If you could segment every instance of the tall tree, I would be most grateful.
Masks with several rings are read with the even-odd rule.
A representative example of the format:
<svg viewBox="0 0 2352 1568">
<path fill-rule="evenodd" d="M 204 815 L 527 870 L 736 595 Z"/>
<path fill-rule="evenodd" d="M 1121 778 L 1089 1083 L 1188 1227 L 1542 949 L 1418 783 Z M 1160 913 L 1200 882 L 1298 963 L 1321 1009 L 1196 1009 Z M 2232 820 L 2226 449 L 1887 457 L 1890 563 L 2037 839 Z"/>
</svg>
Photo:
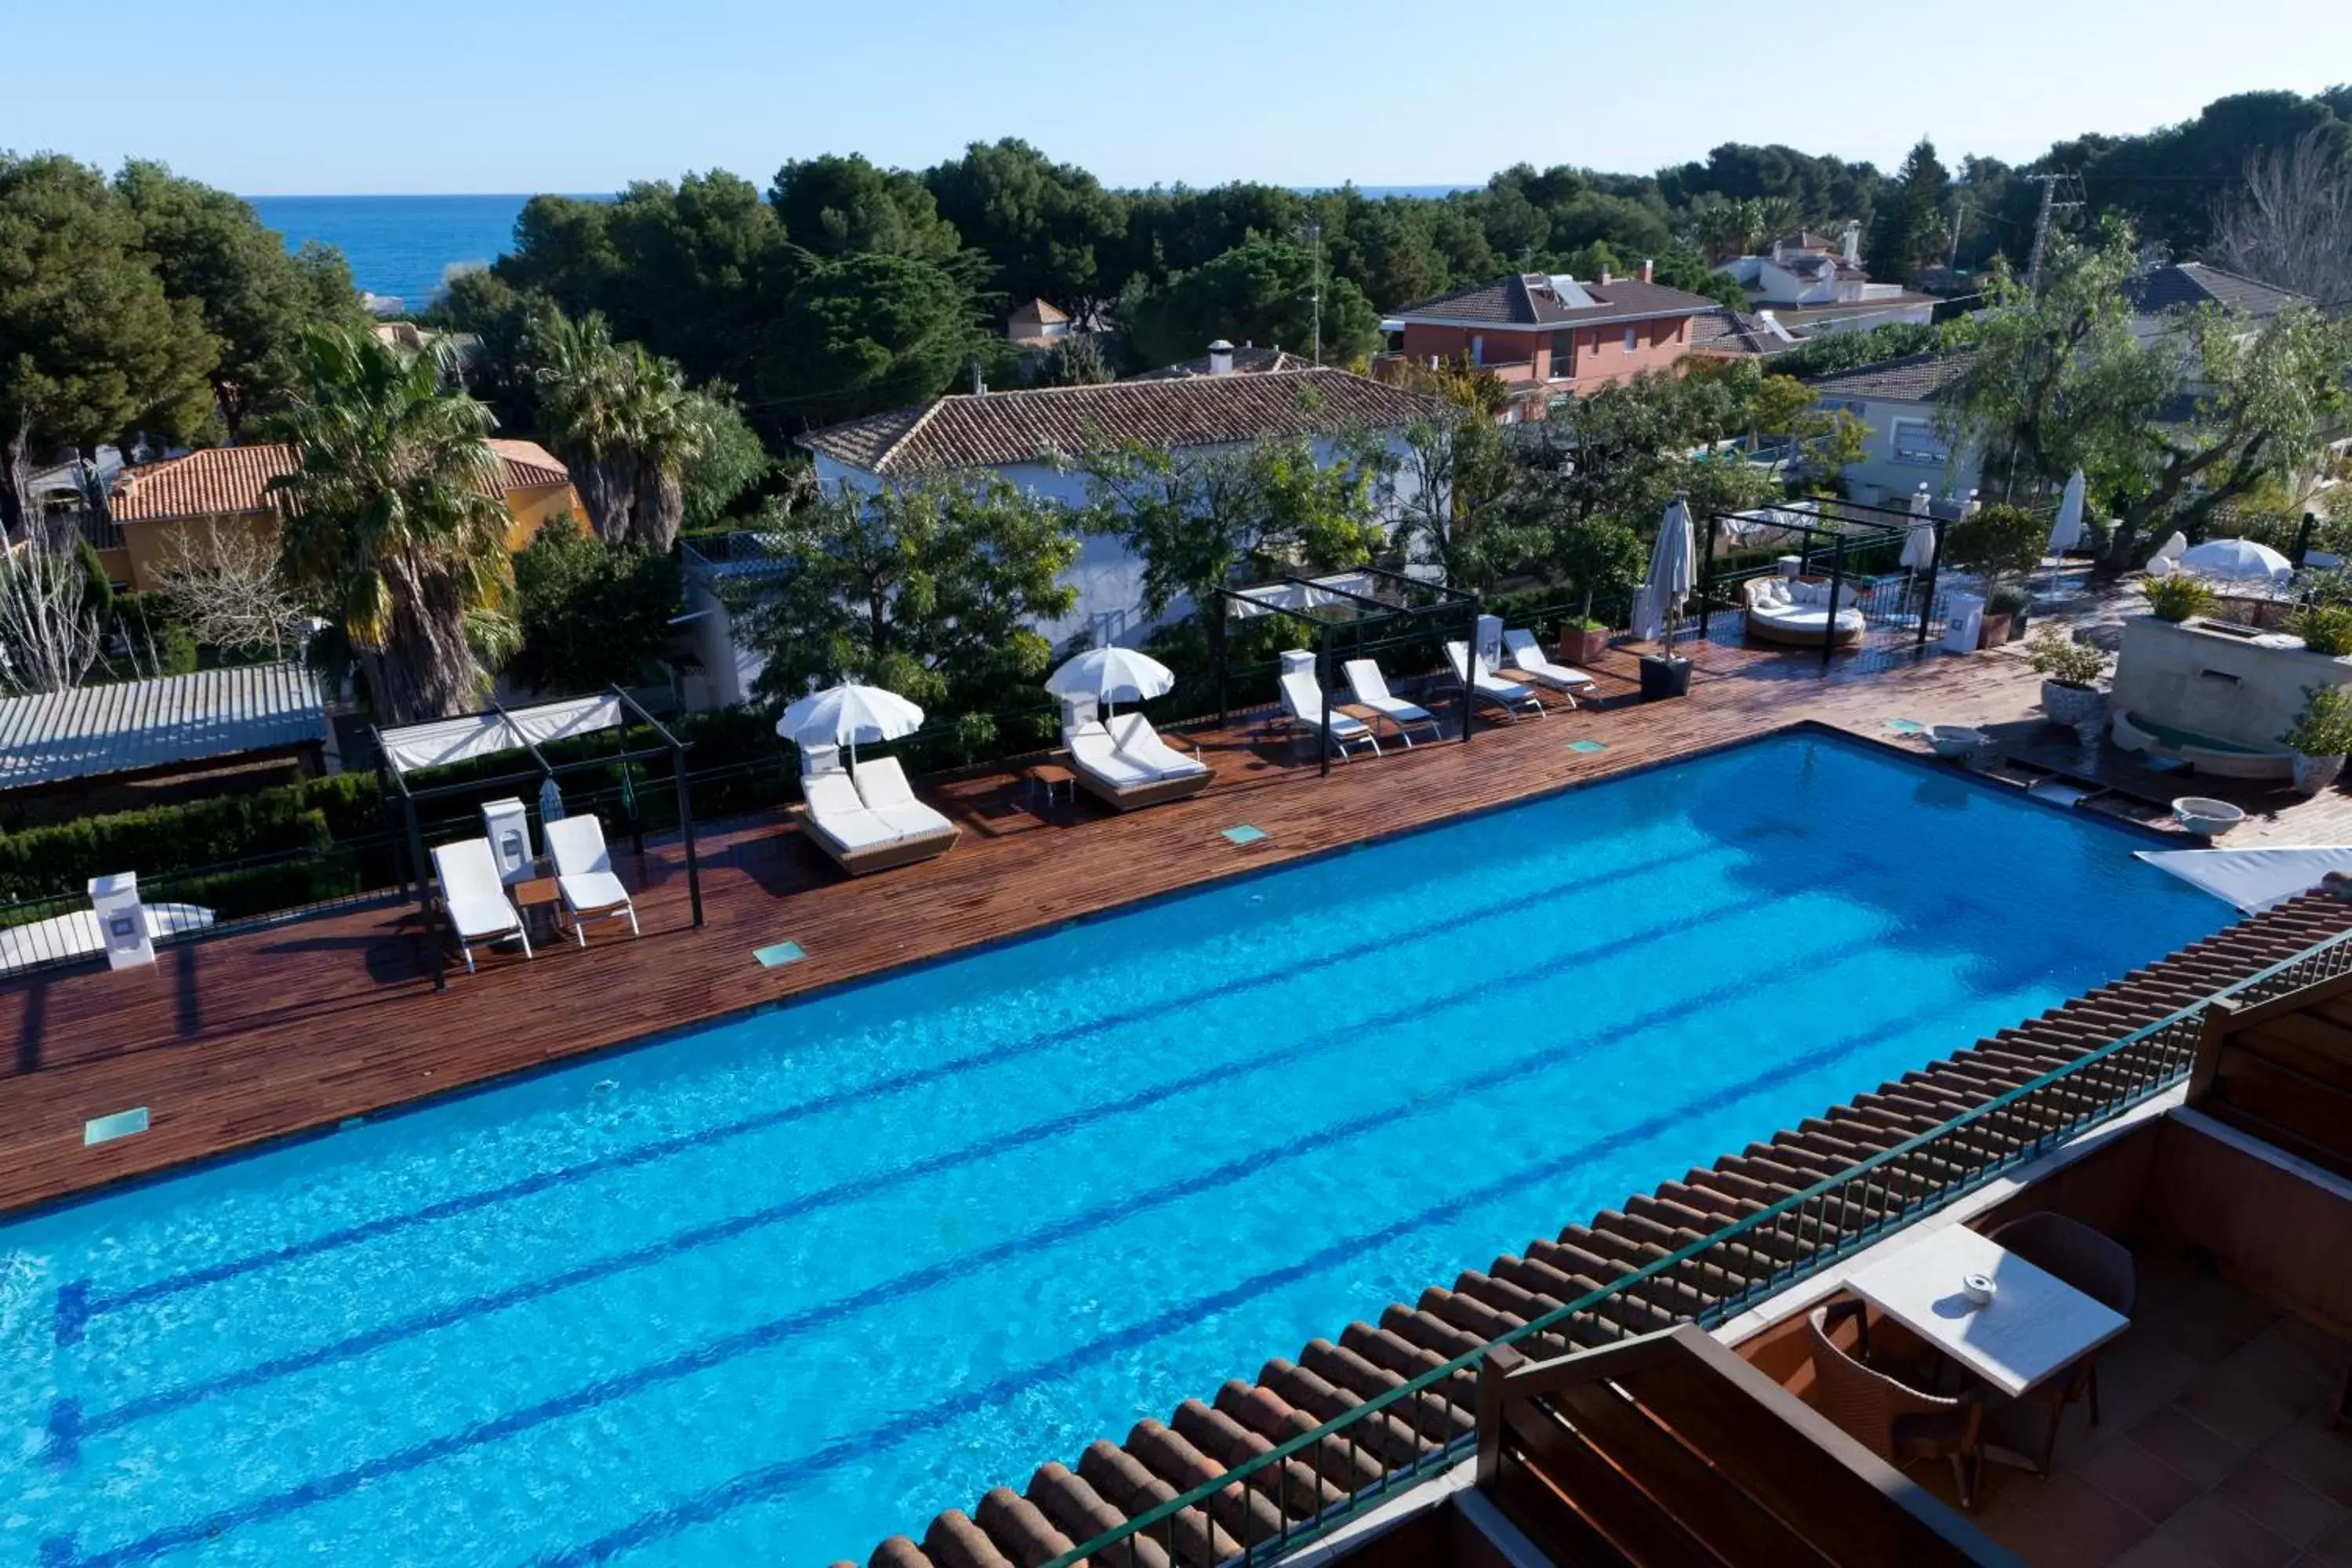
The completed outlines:
<svg viewBox="0 0 2352 1568">
<path fill-rule="evenodd" d="M 516 616 L 520 646 L 505 673 L 535 690 L 578 692 L 642 681 L 656 672 L 670 643 L 680 595 L 680 574 L 675 560 L 634 543 L 612 550 L 587 534 L 567 515 L 546 521 L 514 561 Z"/>
<path fill-rule="evenodd" d="M 1292 243 L 1254 239 L 1140 297 L 1129 314 L 1129 339 L 1135 356 L 1146 365 L 1160 366 L 1199 356 L 1212 341 L 1222 338 L 1307 352 L 1314 336 L 1314 263 L 1308 248 Z M 1339 363 L 1370 352 L 1379 342 L 1379 313 L 1353 283 L 1326 275 L 1322 286 L 1321 338 L 1324 362 Z"/>
<path fill-rule="evenodd" d="M 924 177 L 944 217 L 995 266 L 993 286 L 1013 300 L 1042 297 L 1083 317 L 1115 290 L 1121 279 L 1105 276 L 1105 256 L 1126 233 L 1125 202 L 1082 168 L 1055 162 L 1024 141 L 1009 138 L 992 143 L 972 142 L 961 159 L 932 167 Z"/>
<path fill-rule="evenodd" d="M 145 429 L 165 437 L 187 437 L 203 432 L 211 418 L 211 389 L 205 378 L 217 355 L 195 300 L 170 297 L 145 250 L 138 216 L 97 171 L 59 156 L 18 157 L 0 153 L 0 533 L 21 538 L 26 521 L 31 474 L 36 465 Z"/>
<path fill-rule="evenodd" d="M 761 392 L 806 424 L 820 424 L 928 398 L 944 390 L 980 348 L 982 331 L 968 290 L 940 268 L 905 257 L 866 253 L 824 265 L 793 292 L 768 333 Z"/>
<path fill-rule="evenodd" d="M 2261 151 L 2250 157 L 2241 184 L 2222 197 L 2215 219 L 2214 257 L 2225 266 L 2328 304 L 2352 300 L 2352 158 L 2331 147 L 2328 138 L 2317 128 L 2300 135 L 2290 147 Z"/>
<path fill-rule="evenodd" d="M 768 196 L 788 241 L 827 261 L 856 254 L 881 253 L 946 264 L 963 247 L 956 226 L 940 216 L 936 200 L 920 177 L 904 171 L 878 169 L 861 155 L 830 155 L 786 163 L 778 172 Z"/>
<path fill-rule="evenodd" d="M 352 329 L 312 328 L 295 349 L 296 396 L 285 430 L 299 450 L 299 468 L 271 484 L 281 503 L 281 559 L 288 577 L 325 604 L 350 644 L 379 714 L 397 723 L 442 717 L 465 710 L 488 683 L 476 645 L 511 634 L 504 611 L 508 596 L 507 511 L 495 492 L 499 460 L 487 443 L 490 412 L 469 395 L 447 390 L 438 363 Z"/>
<path fill-rule="evenodd" d="M 540 322 L 535 344 L 541 387 L 541 423 L 572 470 L 596 534 L 611 545 L 635 541 L 666 556 L 684 522 L 686 474 L 710 451 L 717 440 L 712 399 L 690 391 L 677 365 L 646 353 L 641 344 L 614 344 L 603 317 L 593 313 L 575 321 L 551 310 Z"/>
<path fill-rule="evenodd" d="M 1924 138 L 1909 152 L 1892 186 L 1882 188 L 1866 238 L 1865 259 L 1871 275 L 1885 281 L 1906 283 L 1923 268 L 1943 258 L 1949 235 L 1946 216 L 1951 180 L 1932 142 Z"/>
<path fill-rule="evenodd" d="M 941 478 L 865 492 L 845 485 L 822 493 L 793 511 L 774 505 L 767 518 L 779 571 L 763 578 L 743 612 L 750 639 L 768 658 L 759 684 L 763 694 L 789 700 L 822 682 L 848 678 L 876 682 L 923 704 L 956 711 L 988 711 L 1045 676 L 1052 649 L 1034 626 L 1067 614 L 1076 598 L 1061 576 L 1076 560 L 1078 541 L 1066 510 L 998 479 Z"/>
<path fill-rule="evenodd" d="M 116 175 L 113 188 L 132 214 L 168 297 L 194 301 L 217 349 L 209 377 L 215 405 L 230 438 L 242 437 L 257 420 L 282 412 L 289 400 L 291 372 L 287 349 L 305 326 L 327 323 L 362 325 L 365 317 L 349 272 L 339 253 L 315 244 L 289 256 L 279 236 L 265 227 L 251 206 L 234 195 L 171 174 L 163 163 L 133 160 Z"/>
</svg>

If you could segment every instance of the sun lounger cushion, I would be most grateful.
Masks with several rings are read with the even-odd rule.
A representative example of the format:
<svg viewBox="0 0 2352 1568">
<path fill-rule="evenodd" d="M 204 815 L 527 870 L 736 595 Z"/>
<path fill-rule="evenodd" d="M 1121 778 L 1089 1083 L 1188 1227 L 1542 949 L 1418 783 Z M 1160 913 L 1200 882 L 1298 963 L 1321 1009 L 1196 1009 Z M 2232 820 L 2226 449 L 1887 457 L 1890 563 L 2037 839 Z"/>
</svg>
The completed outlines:
<svg viewBox="0 0 2352 1568">
<path fill-rule="evenodd" d="M 1129 788 L 1157 782 L 1160 774 L 1120 752 L 1100 723 L 1092 723 L 1071 732 L 1066 739 L 1075 766 L 1113 788 Z"/>
<path fill-rule="evenodd" d="M 1151 727 L 1147 718 L 1138 711 L 1115 716 L 1105 726 L 1119 754 L 1138 766 L 1149 771 L 1155 779 L 1166 780 L 1208 772 L 1206 765 L 1169 747 Z"/>
<path fill-rule="evenodd" d="M 848 773 L 835 773 L 804 776 L 803 784 L 810 820 L 816 827 L 845 849 L 853 851 L 891 843 L 905 836 L 904 831 L 889 824 L 866 805 Z"/>
<path fill-rule="evenodd" d="M 950 819 L 915 795 L 897 758 L 886 757 L 859 763 L 853 781 L 867 809 L 898 833 L 908 837 L 954 833 L 955 829 Z"/>
<path fill-rule="evenodd" d="M 1398 723 L 1434 722 L 1433 717 L 1426 709 L 1392 696 L 1386 687 L 1384 676 L 1374 660 L 1368 659 L 1348 660 L 1343 668 L 1355 700 L 1360 705 L 1371 708 Z"/>
</svg>

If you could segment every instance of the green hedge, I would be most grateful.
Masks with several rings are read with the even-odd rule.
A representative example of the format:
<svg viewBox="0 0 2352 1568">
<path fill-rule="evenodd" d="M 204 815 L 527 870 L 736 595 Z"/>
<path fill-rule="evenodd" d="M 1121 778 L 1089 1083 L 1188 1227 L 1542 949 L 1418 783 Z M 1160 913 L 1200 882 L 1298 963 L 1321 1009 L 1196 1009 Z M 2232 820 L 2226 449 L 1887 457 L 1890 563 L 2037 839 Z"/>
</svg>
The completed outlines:
<svg viewBox="0 0 2352 1568">
<path fill-rule="evenodd" d="M 0 898 L 16 901 L 79 889 L 91 877 L 128 869 L 153 875 L 288 851 L 323 851 L 337 838 L 336 824 L 326 810 L 304 803 L 299 785 L 243 795 L 115 814 L 0 835 Z"/>
</svg>

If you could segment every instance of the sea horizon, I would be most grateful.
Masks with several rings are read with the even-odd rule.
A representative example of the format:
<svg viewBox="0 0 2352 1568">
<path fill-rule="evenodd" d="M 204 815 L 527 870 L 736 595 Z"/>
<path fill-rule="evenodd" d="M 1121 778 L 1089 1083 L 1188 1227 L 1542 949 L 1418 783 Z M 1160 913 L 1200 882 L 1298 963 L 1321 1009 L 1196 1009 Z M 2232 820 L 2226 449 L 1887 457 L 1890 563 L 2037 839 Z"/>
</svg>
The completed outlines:
<svg viewBox="0 0 2352 1568">
<path fill-rule="evenodd" d="M 416 193 L 364 195 L 324 193 L 244 194 L 243 197 L 293 250 L 312 239 L 339 248 L 352 270 L 354 282 L 379 310 L 426 308 L 457 272 L 488 266 L 510 248 L 515 223 L 524 204 L 536 193 Z M 1478 187 L 1476 182 L 1455 184 L 1355 185 L 1357 191 L 1372 201 L 1395 196 L 1429 198 Z M 617 191 L 564 193 L 583 200 L 614 200 Z M 1288 186 L 1306 195 L 1345 189 L 1345 185 Z"/>
</svg>

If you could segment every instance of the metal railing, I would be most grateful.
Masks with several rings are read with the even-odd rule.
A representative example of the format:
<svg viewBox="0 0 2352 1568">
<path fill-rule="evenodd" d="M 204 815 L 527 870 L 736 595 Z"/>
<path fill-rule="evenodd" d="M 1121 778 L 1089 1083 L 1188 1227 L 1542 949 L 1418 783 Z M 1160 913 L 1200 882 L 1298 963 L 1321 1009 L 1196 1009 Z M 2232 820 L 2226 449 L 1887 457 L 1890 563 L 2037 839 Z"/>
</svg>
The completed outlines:
<svg viewBox="0 0 2352 1568">
<path fill-rule="evenodd" d="M 1199 1556 L 1202 1513 L 1243 1544 L 1228 1563 L 1265 1563 L 1317 1539 L 1389 1496 L 1449 1468 L 1475 1451 L 1475 1430 L 1450 1431 L 1446 1405 L 1469 1406 L 1468 1385 L 1496 1345 L 1525 1345 L 1539 1358 L 1604 1345 L 1685 1321 L 1710 1327 L 1979 1188 L 1989 1180 L 2143 1102 L 2187 1076 L 2210 1005 L 2224 998 L 2265 1001 L 2352 972 L 2352 931 L 2324 941 L 1538 1317 L 1246 1460 L 1052 1560 L 1045 1568 L 1070 1568 L 1085 1560 L 1105 1568 L 1129 1568 L 1144 1561 L 1138 1542 L 1156 1542 L 1172 1560 Z M 1340 1489 L 1330 1475 L 1374 1478 Z M 1437 1392 L 1454 1383 L 1462 1398 Z"/>
</svg>

